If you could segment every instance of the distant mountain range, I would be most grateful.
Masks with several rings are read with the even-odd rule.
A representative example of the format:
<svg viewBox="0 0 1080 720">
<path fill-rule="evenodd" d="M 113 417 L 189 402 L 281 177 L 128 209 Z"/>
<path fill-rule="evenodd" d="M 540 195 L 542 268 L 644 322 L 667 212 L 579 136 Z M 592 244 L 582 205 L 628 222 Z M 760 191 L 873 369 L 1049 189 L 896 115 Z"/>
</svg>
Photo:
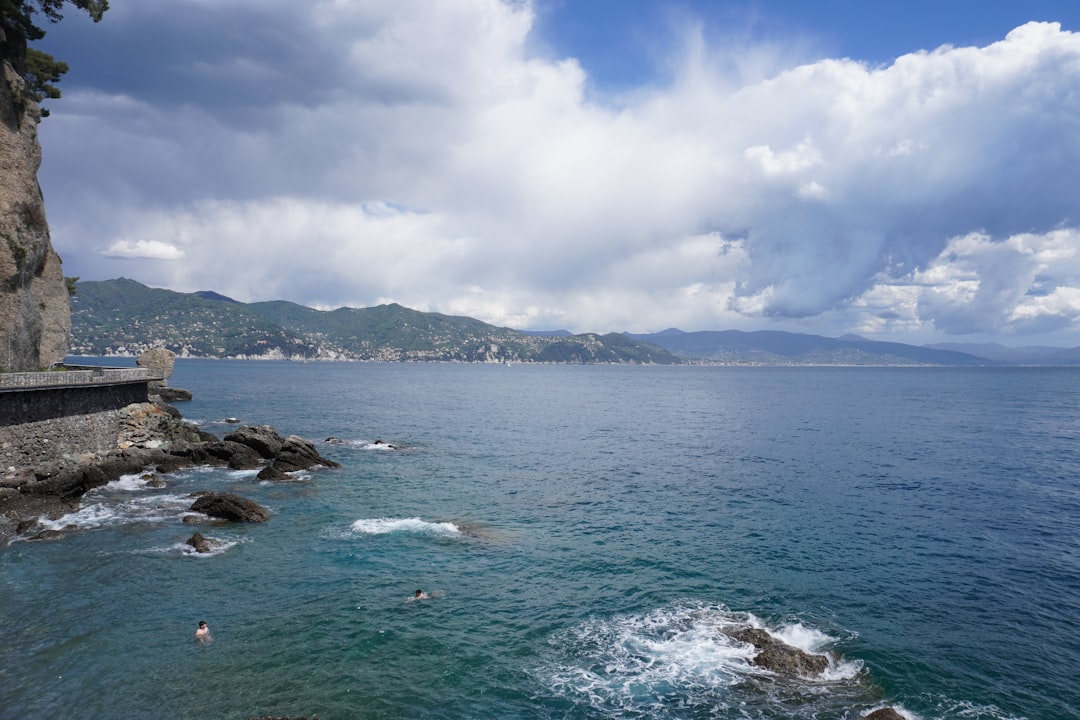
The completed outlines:
<svg viewBox="0 0 1080 720">
<path fill-rule="evenodd" d="M 494 326 L 472 318 L 414 311 L 396 304 L 322 311 L 283 301 L 244 303 L 212 291 L 186 293 L 150 288 L 130 279 L 78 282 L 72 302 L 72 355 L 130 355 L 155 346 L 164 346 L 183 356 L 204 357 L 416 361 L 607 363 L 673 364 L 692 363 L 783 365 L 994 366 L 1017 365 L 1080 366 L 1080 348 L 1031 347 L 1010 348 L 994 344 L 945 344 L 922 346 L 874 341 L 852 335 L 835 338 L 776 331 L 715 331 L 685 332 L 674 328 L 657 333 L 572 334 L 565 330 L 522 331 Z"/>
<path fill-rule="evenodd" d="M 837 338 L 777 331 L 716 331 L 686 332 L 674 328 L 651 334 L 626 333 L 628 337 L 658 345 L 683 358 L 728 363 L 776 365 L 922 365 L 947 366 L 1080 366 L 1080 348 L 1034 346 L 1011 348 L 996 344 L 939 344 L 923 346 L 869 340 L 855 335 L 847 335 Z"/>
<path fill-rule="evenodd" d="M 78 282 L 72 301 L 72 355 L 130 355 L 161 345 L 183 356 L 201 357 L 416 361 L 596 363 L 680 364 L 684 361 L 666 349 L 617 334 L 529 334 L 468 318 L 416 311 L 394 304 L 362 309 L 344 308 L 324 312 L 285 301 L 243 303 L 214 292 L 181 293 L 147 287 L 135 281 L 124 279 Z"/>
<path fill-rule="evenodd" d="M 936 349 L 898 343 L 873 341 L 850 335 L 839 338 L 775 331 L 744 332 L 735 330 L 691 332 L 670 329 L 656 334 L 629 334 L 632 338 L 659 345 L 684 358 L 698 358 L 715 362 L 773 365 L 908 365 L 973 366 L 996 365 L 997 361 L 956 350 Z"/>
<path fill-rule="evenodd" d="M 1068 348 L 1045 346 L 1006 347 L 996 343 L 978 344 L 944 343 L 925 346 L 930 348 L 963 352 L 989 359 L 1004 365 L 1041 366 L 1071 366 L 1080 365 L 1080 347 Z"/>
</svg>

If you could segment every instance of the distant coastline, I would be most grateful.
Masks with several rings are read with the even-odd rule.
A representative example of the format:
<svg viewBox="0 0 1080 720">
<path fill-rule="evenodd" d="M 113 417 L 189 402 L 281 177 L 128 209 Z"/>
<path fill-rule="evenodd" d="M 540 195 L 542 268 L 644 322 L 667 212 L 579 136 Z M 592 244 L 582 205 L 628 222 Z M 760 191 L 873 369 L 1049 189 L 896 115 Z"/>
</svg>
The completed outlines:
<svg viewBox="0 0 1080 720">
<path fill-rule="evenodd" d="M 243 303 L 213 292 L 181 293 L 142 285 L 134 280 L 122 279 L 79 283 L 72 299 L 72 337 L 69 352 L 75 356 L 132 357 L 152 347 L 166 347 L 179 357 L 260 360 L 376 362 L 438 362 L 508 364 L 600 364 L 849 367 L 995 367 L 999 366 L 1080 367 L 1080 348 L 1031 347 L 1011 348 L 989 344 L 957 344 L 922 346 L 871 340 L 851 334 L 836 338 L 778 331 L 684 331 L 672 328 L 656 333 L 570 333 L 564 330 L 536 331 L 499 327 L 468 317 L 417 311 L 394 304 L 365 308 L 314 309 L 283 301 Z"/>
</svg>

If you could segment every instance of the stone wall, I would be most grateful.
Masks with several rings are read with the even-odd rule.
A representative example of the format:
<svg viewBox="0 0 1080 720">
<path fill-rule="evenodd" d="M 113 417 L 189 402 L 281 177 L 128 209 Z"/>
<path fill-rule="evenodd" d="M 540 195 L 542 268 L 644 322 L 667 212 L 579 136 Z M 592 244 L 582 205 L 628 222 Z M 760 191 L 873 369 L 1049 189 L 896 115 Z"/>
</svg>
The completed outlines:
<svg viewBox="0 0 1080 720">
<path fill-rule="evenodd" d="M 57 459 L 65 455 L 76 456 L 86 453 L 107 451 L 117 447 L 123 408 L 133 403 L 147 402 L 147 381 L 98 386 L 50 388 L 15 391 L 0 391 L 0 467 L 33 465 Z"/>
<path fill-rule="evenodd" d="M 67 456 L 76 457 L 85 453 L 104 452 L 116 448 L 120 425 L 121 410 L 112 410 L 90 414 L 62 417 L 0 428 L 0 467 L 22 467 L 46 463 Z"/>
</svg>

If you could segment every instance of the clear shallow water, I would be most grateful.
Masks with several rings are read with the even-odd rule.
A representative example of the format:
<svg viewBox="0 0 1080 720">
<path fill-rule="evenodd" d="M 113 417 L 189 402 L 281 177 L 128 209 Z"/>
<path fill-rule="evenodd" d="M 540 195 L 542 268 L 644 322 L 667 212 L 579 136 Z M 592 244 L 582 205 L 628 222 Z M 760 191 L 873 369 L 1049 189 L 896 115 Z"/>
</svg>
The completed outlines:
<svg viewBox="0 0 1080 720">
<path fill-rule="evenodd" d="M 346 442 L 319 446 L 342 470 L 312 472 L 285 484 L 258 484 L 251 474 L 202 469 L 166 477 L 168 488 L 146 488 L 134 477 L 94 492 L 70 521 L 84 528 L 57 542 L 17 542 L 0 553 L 0 718 L 243 718 L 264 714 L 351 718 L 852 718 L 884 704 L 899 705 L 913 718 L 1079 718 L 1080 618 L 1080 372 L 1042 369 L 670 368 L 441 365 L 304 364 L 181 360 L 171 382 L 196 393 L 180 410 L 212 432 L 227 432 L 230 416 L 318 440 L 333 436 Z M 728 640 L 721 627 L 759 625 L 800 647 L 838 653 L 825 681 L 785 681 L 750 668 L 746 648 Z M 276 514 L 264 525 L 198 525 L 222 550 L 208 557 L 187 552 L 186 494 L 197 489 L 233 489 L 266 505 Z M 214 640 L 200 645 L 191 637 L 200 618 L 209 622 Z M 410 603 L 418 586 L 435 597 Z M 373 444 L 378 438 L 405 448 L 391 451 Z"/>
</svg>

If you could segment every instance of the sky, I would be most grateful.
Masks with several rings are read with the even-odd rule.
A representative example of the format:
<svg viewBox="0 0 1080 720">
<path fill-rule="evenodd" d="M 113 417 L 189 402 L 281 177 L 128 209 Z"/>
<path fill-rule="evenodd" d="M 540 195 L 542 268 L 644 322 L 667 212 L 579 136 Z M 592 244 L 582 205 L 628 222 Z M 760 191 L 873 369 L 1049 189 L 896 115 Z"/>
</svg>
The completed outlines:
<svg viewBox="0 0 1080 720">
<path fill-rule="evenodd" d="M 1080 346 L 1080 4 L 1072 0 L 822 0 L 234 0 L 115 0 L 99 25 L 71 9 L 38 46 L 72 66 L 39 129 L 44 158 L 40 174 L 52 236 L 67 275 L 95 281 L 120 277 L 182 292 L 213 290 L 242 301 L 287 300 L 322 309 L 397 303 L 422 311 L 471 316 L 500 326 L 585 332 L 687 330 L 778 330 L 915 343 L 998 342 L 1008 345 Z"/>
</svg>

